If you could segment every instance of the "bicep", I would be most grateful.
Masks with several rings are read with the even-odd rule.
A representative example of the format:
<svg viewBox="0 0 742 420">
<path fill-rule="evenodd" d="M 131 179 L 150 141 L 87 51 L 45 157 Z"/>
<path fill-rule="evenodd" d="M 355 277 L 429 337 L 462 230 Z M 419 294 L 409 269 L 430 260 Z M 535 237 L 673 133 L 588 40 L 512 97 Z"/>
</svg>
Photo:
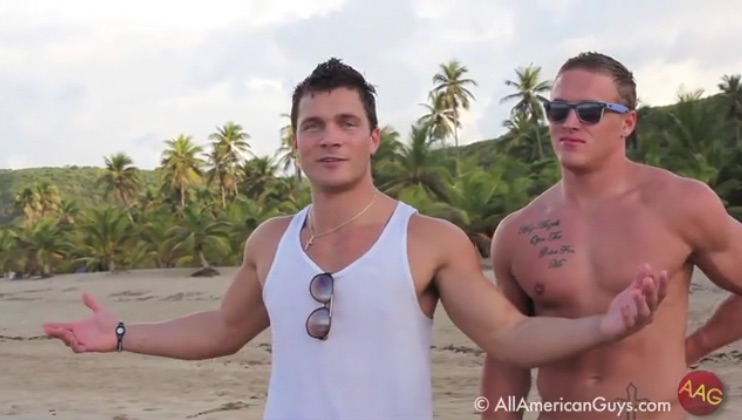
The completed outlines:
<svg viewBox="0 0 742 420">
<path fill-rule="evenodd" d="M 244 249 L 242 264 L 222 299 L 220 310 L 222 321 L 230 340 L 234 340 L 233 346 L 241 347 L 269 327 L 270 323 L 268 314 L 262 297 L 263 289 L 259 276 L 258 269 L 260 263 L 266 266 L 267 258 L 274 253 L 269 251 L 274 249 L 277 244 L 277 240 L 285 227 L 280 219 L 274 219 L 266 222 L 255 230 L 246 241 Z"/>
<path fill-rule="evenodd" d="M 466 235 L 457 228 L 444 233 L 446 240 L 437 243 L 444 243 L 446 249 L 445 260 L 438 272 L 436 278 L 442 304 L 454 324 L 475 343 L 486 350 L 494 343 L 500 333 L 522 321 L 524 316 L 505 296 L 500 288 L 486 277 L 482 270 L 476 251 Z"/>
<path fill-rule="evenodd" d="M 706 238 L 696 241 L 692 257 L 693 261 L 713 283 L 726 290 L 738 294 L 742 294 L 742 273 L 739 269 L 739 263 L 742 256 L 742 224 L 725 214 L 722 221 L 717 222 L 715 226 L 708 226 L 709 231 L 703 234 Z"/>
<path fill-rule="evenodd" d="M 262 289 L 255 268 L 247 264 L 243 264 L 223 297 L 220 308 L 223 322 L 230 335 L 240 342 L 240 347 L 270 326 L 268 316 L 262 297 Z"/>
<path fill-rule="evenodd" d="M 688 184 L 685 206 L 680 206 L 684 217 L 678 221 L 684 234 L 692 249 L 691 260 L 718 286 L 734 293 L 742 294 L 742 272 L 738 270 L 739 260 L 742 256 L 742 224 L 731 216 L 727 211 L 721 200 L 711 188 L 704 184 L 694 182 Z"/>
</svg>

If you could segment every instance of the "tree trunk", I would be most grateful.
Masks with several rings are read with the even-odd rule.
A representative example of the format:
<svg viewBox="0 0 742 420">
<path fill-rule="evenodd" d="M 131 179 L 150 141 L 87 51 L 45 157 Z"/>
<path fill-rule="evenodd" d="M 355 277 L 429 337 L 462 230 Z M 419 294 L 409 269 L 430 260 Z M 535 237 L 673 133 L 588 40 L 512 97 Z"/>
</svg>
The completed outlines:
<svg viewBox="0 0 742 420">
<path fill-rule="evenodd" d="M 203 251 L 198 251 L 198 255 L 201 263 L 201 267 L 203 268 L 207 268 L 211 267 L 210 263 L 209 263 L 204 254 Z"/>
</svg>

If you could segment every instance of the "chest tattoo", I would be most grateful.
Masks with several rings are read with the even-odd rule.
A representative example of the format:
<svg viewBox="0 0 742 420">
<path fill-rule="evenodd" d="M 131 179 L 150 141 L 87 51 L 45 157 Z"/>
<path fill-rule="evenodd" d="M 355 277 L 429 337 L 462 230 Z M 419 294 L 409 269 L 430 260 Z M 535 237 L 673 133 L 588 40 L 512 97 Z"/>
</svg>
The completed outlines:
<svg viewBox="0 0 742 420">
<path fill-rule="evenodd" d="M 566 264 L 570 256 L 575 254 L 575 248 L 573 244 L 568 243 L 563 237 L 563 228 L 561 219 L 555 218 L 547 218 L 535 222 L 521 225 L 518 230 L 518 235 L 524 236 L 528 237 L 528 242 L 536 251 L 536 255 L 539 260 L 547 260 L 547 267 L 550 269 L 561 268 Z"/>
</svg>

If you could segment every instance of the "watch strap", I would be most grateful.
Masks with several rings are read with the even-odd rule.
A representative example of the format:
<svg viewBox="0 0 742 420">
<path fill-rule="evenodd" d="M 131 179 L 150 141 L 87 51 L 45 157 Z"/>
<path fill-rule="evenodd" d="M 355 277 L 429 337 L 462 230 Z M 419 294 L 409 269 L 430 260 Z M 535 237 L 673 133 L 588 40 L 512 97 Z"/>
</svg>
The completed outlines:
<svg viewBox="0 0 742 420">
<path fill-rule="evenodd" d="M 117 351 L 122 353 L 123 349 L 123 340 L 126 330 L 125 326 L 123 322 L 119 322 L 117 326 L 115 331 L 117 339 Z"/>
</svg>

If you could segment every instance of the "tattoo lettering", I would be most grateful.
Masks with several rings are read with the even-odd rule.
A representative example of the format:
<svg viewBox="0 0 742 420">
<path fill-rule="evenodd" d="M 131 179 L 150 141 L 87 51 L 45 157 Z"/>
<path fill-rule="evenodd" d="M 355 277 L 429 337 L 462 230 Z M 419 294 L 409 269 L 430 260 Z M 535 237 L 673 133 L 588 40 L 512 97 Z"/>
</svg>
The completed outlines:
<svg viewBox="0 0 742 420">
<path fill-rule="evenodd" d="M 565 258 L 561 258 L 559 259 L 554 259 L 549 262 L 548 267 L 549 268 L 558 268 L 562 267 L 567 260 Z"/>
<path fill-rule="evenodd" d="M 551 231 L 560 226 L 561 222 L 559 219 L 555 220 L 549 219 L 545 219 L 545 220 L 535 223 L 528 224 L 524 225 L 519 228 L 519 234 L 524 235 L 530 235 L 536 231 Z"/>
<path fill-rule="evenodd" d="M 534 223 L 526 224 L 519 227 L 518 234 L 529 236 L 529 243 L 533 246 L 538 248 L 538 259 L 549 258 L 548 268 L 561 268 L 568 261 L 567 256 L 575 254 L 575 250 L 572 245 L 564 244 L 552 244 L 552 242 L 563 240 L 561 219 L 547 219 Z"/>
<path fill-rule="evenodd" d="M 570 254 L 574 254 L 575 252 L 573 247 L 569 245 L 562 245 L 558 247 L 552 247 L 544 246 L 539 249 L 539 259 L 547 256 L 561 256 Z"/>
</svg>

